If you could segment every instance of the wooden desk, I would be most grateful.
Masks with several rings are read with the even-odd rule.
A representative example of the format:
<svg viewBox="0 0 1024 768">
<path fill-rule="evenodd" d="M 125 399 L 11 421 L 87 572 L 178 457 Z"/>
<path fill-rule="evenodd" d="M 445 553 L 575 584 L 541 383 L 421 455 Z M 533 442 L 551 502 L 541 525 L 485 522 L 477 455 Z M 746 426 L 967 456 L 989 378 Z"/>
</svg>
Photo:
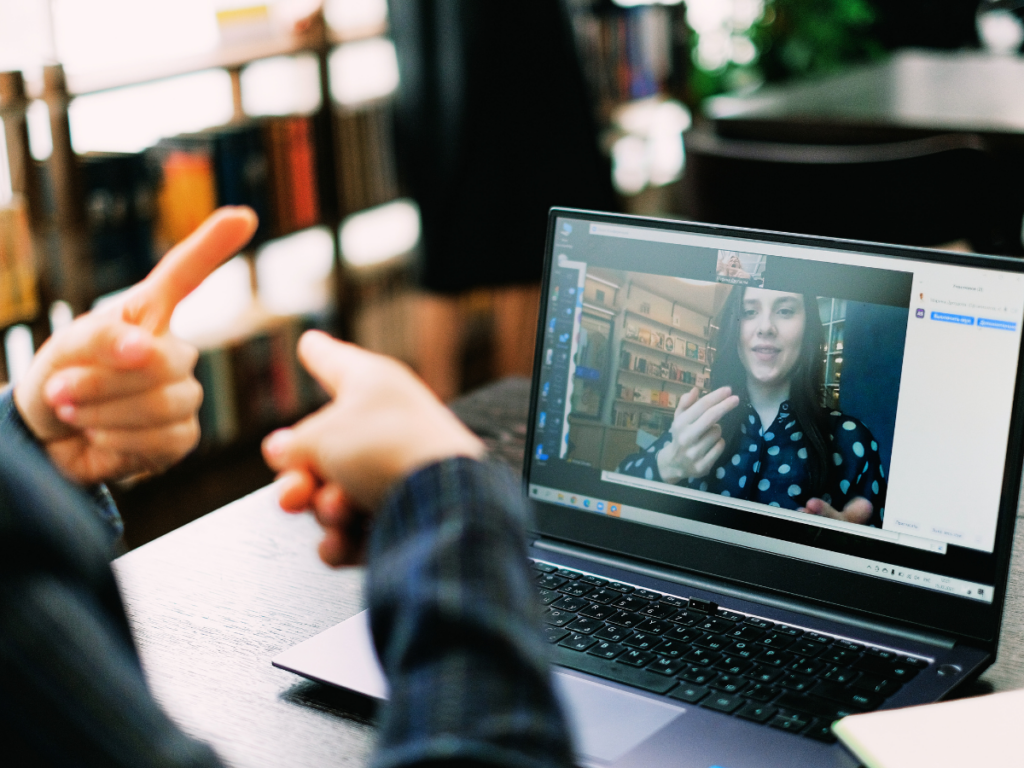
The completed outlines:
<svg viewBox="0 0 1024 768">
<path fill-rule="evenodd" d="M 977 52 L 949 52 L 906 50 L 876 64 L 855 68 L 840 75 L 763 88 L 749 95 L 724 95 L 707 100 L 704 113 L 712 120 L 718 133 L 736 138 L 823 143 L 890 141 L 949 132 L 979 134 L 998 144 L 1024 146 L 1024 58 L 995 56 Z"/>
<path fill-rule="evenodd" d="M 224 759 L 232 766 L 279 768 L 364 765 L 373 744 L 372 712 L 365 701 L 271 667 L 271 657 L 362 610 L 362 569 L 333 571 L 320 564 L 314 552 L 320 533 L 310 516 L 282 514 L 268 487 L 118 558 L 115 565 L 146 670 L 156 697 L 187 731 L 213 744 Z M 467 423 L 481 433 L 494 451 L 515 463 L 522 457 L 529 385 L 526 380 L 507 380 L 464 399 L 455 408 Z M 980 693 L 1024 687 L 1024 526 L 1019 526 L 1015 542 L 1015 558 L 999 660 L 969 692 Z"/>
</svg>

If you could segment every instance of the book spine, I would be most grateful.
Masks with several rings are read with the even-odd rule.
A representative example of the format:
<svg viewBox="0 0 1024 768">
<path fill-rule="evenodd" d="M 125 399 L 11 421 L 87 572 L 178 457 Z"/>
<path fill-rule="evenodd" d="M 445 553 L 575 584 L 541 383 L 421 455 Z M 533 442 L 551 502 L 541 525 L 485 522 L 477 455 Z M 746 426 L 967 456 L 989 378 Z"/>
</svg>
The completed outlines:
<svg viewBox="0 0 1024 768">
<path fill-rule="evenodd" d="M 319 220 L 319 207 L 316 180 L 316 167 L 311 118 L 305 117 L 290 118 L 288 123 L 289 137 L 288 146 L 290 158 L 289 168 L 290 172 L 292 206 L 294 218 L 294 229 L 302 229 L 315 225 Z"/>
</svg>

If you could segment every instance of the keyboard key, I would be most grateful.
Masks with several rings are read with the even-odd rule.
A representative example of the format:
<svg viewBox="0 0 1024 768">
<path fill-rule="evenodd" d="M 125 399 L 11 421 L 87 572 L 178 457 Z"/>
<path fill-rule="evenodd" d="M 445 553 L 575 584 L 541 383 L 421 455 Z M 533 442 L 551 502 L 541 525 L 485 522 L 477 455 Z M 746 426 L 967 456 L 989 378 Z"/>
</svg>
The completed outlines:
<svg viewBox="0 0 1024 768">
<path fill-rule="evenodd" d="M 713 614 L 717 612 L 719 606 L 715 602 L 696 598 L 690 598 L 688 608 L 691 610 L 707 614 Z"/>
<path fill-rule="evenodd" d="M 689 644 L 698 638 L 703 636 L 703 632 L 690 628 L 676 626 L 664 633 L 665 639 L 672 639 L 684 643 Z"/>
<path fill-rule="evenodd" d="M 633 628 L 643 620 L 638 614 L 626 611 L 622 611 L 606 620 L 610 623 L 628 629 Z"/>
<path fill-rule="evenodd" d="M 775 629 L 757 641 L 761 645 L 774 648 L 785 649 L 794 643 L 794 639 L 786 634 L 780 633 Z"/>
<path fill-rule="evenodd" d="M 797 659 L 788 666 L 791 671 L 800 675 L 815 676 L 827 669 L 826 665 L 818 661 Z"/>
<path fill-rule="evenodd" d="M 583 608 L 587 607 L 589 603 L 581 598 L 577 597 L 571 597 L 565 596 L 558 601 L 552 604 L 552 608 L 575 613 Z"/>
<path fill-rule="evenodd" d="M 778 695 L 781 690 L 764 684 L 756 683 L 743 692 L 745 697 L 762 703 L 771 701 Z"/>
<path fill-rule="evenodd" d="M 575 597 L 581 597 L 593 591 L 594 588 L 588 585 L 576 581 L 572 581 L 559 588 L 559 591 L 564 594 Z"/>
<path fill-rule="evenodd" d="M 756 683 L 771 683 L 783 676 L 784 672 L 780 669 L 759 665 L 744 675 Z"/>
<path fill-rule="evenodd" d="M 770 704 L 749 701 L 735 713 L 738 717 L 754 721 L 754 722 L 763 723 L 775 716 L 778 711 L 777 707 Z"/>
<path fill-rule="evenodd" d="M 846 667 L 833 667 L 825 672 L 822 676 L 823 679 L 839 685 L 846 685 L 857 679 L 861 673 Z"/>
<path fill-rule="evenodd" d="M 544 633 L 546 638 L 549 643 L 557 643 L 563 638 L 569 635 L 569 631 L 561 628 L 549 626 L 544 628 Z"/>
<path fill-rule="evenodd" d="M 727 674 L 734 675 L 742 674 L 754 666 L 753 662 L 734 656 L 726 656 L 714 665 L 716 669 L 718 669 Z"/>
<path fill-rule="evenodd" d="M 792 654 L 772 648 L 768 648 L 763 650 L 757 660 L 759 664 L 771 666 L 783 667 L 793 662 L 795 658 Z"/>
<path fill-rule="evenodd" d="M 532 567 L 536 570 L 546 574 L 555 573 L 558 569 L 554 566 L 540 562 L 533 562 Z"/>
<path fill-rule="evenodd" d="M 858 655 L 852 652 L 836 648 L 828 648 L 824 653 L 819 656 L 820 659 L 836 665 L 847 665 L 858 658 Z"/>
<path fill-rule="evenodd" d="M 801 656 L 810 657 L 816 656 L 823 651 L 823 646 L 816 642 L 808 641 L 805 639 L 801 639 L 789 647 L 789 651 Z"/>
<path fill-rule="evenodd" d="M 698 619 L 698 615 L 692 615 L 685 611 L 682 611 L 666 619 L 670 623 L 685 627 L 691 627 L 697 623 Z"/>
<path fill-rule="evenodd" d="M 638 611 L 648 605 L 649 601 L 637 597 L 633 595 L 623 595 L 611 604 L 625 610 L 634 611 Z"/>
<path fill-rule="evenodd" d="M 748 641 L 736 641 L 728 650 L 729 655 L 740 657 L 747 659 L 754 659 L 761 655 L 764 649 Z"/>
<path fill-rule="evenodd" d="M 830 682 L 819 682 L 811 691 L 814 695 L 834 701 L 864 711 L 874 710 L 883 702 L 883 697 L 855 689 L 847 689 Z"/>
<path fill-rule="evenodd" d="M 686 664 L 681 659 L 674 659 L 663 657 L 658 657 L 646 667 L 651 671 L 656 673 L 674 677 Z"/>
<path fill-rule="evenodd" d="M 864 674 L 857 681 L 852 684 L 851 688 L 865 691 L 869 693 L 877 694 L 885 697 L 889 697 L 902 687 L 901 683 L 894 680 L 887 680 L 874 675 Z"/>
<path fill-rule="evenodd" d="M 677 685 L 676 680 L 641 669 L 626 665 L 608 661 L 600 657 L 585 653 L 581 653 L 557 646 L 552 646 L 553 659 L 557 664 L 635 687 L 658 694 L 664 694 Z"/>
<path fill-rule="evenodd" d="M 919 670 L 927 668 L 929 662 L 923 659 L 912 657 L 901 657 L 901 663 Z"/>
<path fill-rule="evenodd" d="M 556 600 L 560 599 L 563 596 L 559 593 L 551 590 L 544 589 L 540 589 L 539 592 L 541 603 L 544 605 L 549 605 Z"/>
<path fill-rule="evenodd" d="M 684 599 L 669 595 L 663 595 L 660 599 L 661 602 L 677 608 L 685 608 L 688 602 Z"/>
<path fill-rule="evenodd" d="M 782 693 L 774 703 L 778 706 L 788 711 L 793 710 L 806 713 L 810 716 L 819 718 L 831 722 L 859 711 L 835 702 L 813 696 L 786 691 Z M 749 690 L 744 694 L 748 697 L 753 698 Z"/>
<path fill-rule="evenodd" d="M 842 650 L 846 650 L 855 653 L 859 653 L 864 649 L 861 645 L 844 640 L 835 640 L 834 646 Z"/>
<path fill-rule="evenodd" d="M 818 721 L 808 726 L 801 734 L 805 736 L 825 743 L 834 743 L 837 737 L 833 734 L 831 722 L 824 722 Z"/>
<path fill-rule="evenodd" d="M 590 575 L 583 575 L 578 580 L 582 582 L 595 587 L 603 587 L 609 582 L 605 579 Z"/>
<path fill-rule="evenodd" d="M 649 652 L 636 649 L 627 649 L 625 653 L 619 656 L 616 660 L 617 663 L 624 664 L 635 667 L 644 667 L 655 658 L 654 654 Z"/>
<path fill-rule="evenodd" d="M 668 695 L 673 698 L 689 703 L 697 703 L 707 696 L 711 692 L 705 687 L 698 685 L 683 683 L 677 688 L 671 691 Z"/>
<path fill-rule="evenodd" d="M 658 602 L 650 605 L 639 611 L 641 615 L 652 618 L 659 619 L 664 619 L 677 613 L 679 609 L 662 602 Z"/>
<path fill-rule="evenodd" d="M 636 597 L 651 601 L 656 601 L 661 599 L 662 595 L 658 593 L 649 590 L 638 588 L 632 594 Z"/>
<path fill-rule="evenodd" d="M 619 593 L 606 588 L 600 588 L 586 596 L 591 601 L 603 605 L 609 604 L 620 597 Z"/>
<path fill-rule="evenodd" d="M 581 634 L 590 634 L 604 626 L 602 622 L 598 622 L 593 619 L 581 616 L 567 626 L 568 629 Z"/>
<path fill-rule="evenodd" d="M 787 674 L 778 681 L 778 685 L 796 692 L 806 692 L 818 682 L 812 677 L 796 674 Z"/>
<path fill-rule="evenodd" d="M 767 620 L 756 617 L 747 617 L 745 620 L 745 624 L 761 630 L 767 630 L 774 627 L 774 623 Z"/>
<path fill-rule="evenodd" d="M 744 615 L 723 609 L 719 609 L 716 617 L 733 622 L 741 622 L 746 618 Z"/>
<path fill-rule="evenodd" d="M 700 648 L 695 648 L 682 658 L 694 665 L 701 666 L 709 666 L 717 662 L 722 658 L 721 654 L 710 651 Z"/>
<path fill-rule="evenodd" d="M 866 654 L 850 664 L 852 667 L 861 671 L 880 675 L 884 677 L 888 677 L 890 672 L 896 666 L 894 662 L 878 658 L 874 656 Z M 913 668 L 904 667 L 905 671 Z"/>
<path fill-rule="evenodd" d="M 738 709 L 745 703 L 741 696 L 714 692 L 699 704 L 703 707 L 730 714 Z"/>
<path fill-rule="evenodd" d="M 807 727 L 810 723 L 809 719 L 793 716 L 777 715 L 768 723 L 771 727 L 790 732 L 797 733 Z"/>
<path fill-rule="evenodd" d="M 597 630 L 594 634 L 595 637 L 617 643 L 628 637 L 632 634 L 631 630 L 626 629 L 612 625 L 606 625 L 601 629 Z"/>
<path fill-rule="evenodd" d="M 720 634 L 727 632 L 735 627 L 735 623 L 719 618 L 710 618 L 697 624 L 696 628 L 700 629 L 709 633 Z"/>
<path fill-rule="evenodd" d="M 626 594 L 632 593 L 634 591 L 634 587 L 626 584 L 615 581 L 610 581 L 606 586 L 606 588 L 619 593 Z"/>
<path fill-rule="evenodd" d="M 789 636 L 794 638 L 799 637 L 805 632 L 803 630 L 783 624 L 776 624 L 773 630 L 775 633 Z"/>
<path fill-rule="evenodd" d="M 585 651 L 596 643 L 596 639 L 589 636 L 577 633 L 571 633 L 569 636 L 558 643 L 559 646 L 576 651 Z"/>
<path fill-rule="evenodd" d="M 764 631 L 756 628 L 748 624 L 743 624 L 727 633 L 730 638 L 739 639 L 750 641 L 756 640 L 764 635 Z"/>
<path fill-rule="evenodd" d="M 660 638 L 649 633 L 635 632 L 632 636 L 623 640 L 623 645 L 640 650 L 652 650 L 661 642 Z"/>
<path fill-rule="evenodd" d="M 542 588 L 555 590 L 559 587 L 566 583 L 566 579 L 564 579 L 552 574 L 546 574 L 537 579 L 537 584 Z"/>
<path fill-rule="evenodd" d="M 731 640 L 723 636 L 711 635 L 707 635 L 693 641 L 693 645 L 699 647 L 718 652 L 725 650 L 731 644 Z"/>
<path fill-rule="evenodd" d="M 573 580 L 578 578 L 583 575 L 579 572 L 567 569 L 560 569 L 557 571 L 557 575 L 564 578 Z"/>
<path fill-rule="evenodd" d="M 557 609 L 548 609 L 543 616 L 543 621 L 547 624 L 558 627 L 562 627 L 572 621 L 576 618 L 575 614 Z"/>
<path fill-rule="evenodd" d="M 722 675 L 710 684 L 712 688 L 719 690 L 725 693 L 733 694 L 738 693 L 750 685 L 747 681 L 741 677 L 734 675 Z"/>
<path fill-rule="evenodd" d="M 898 663 L 890 669 L 888 675 L 891 679 L 905 682 L 915 677 L 918 673 L 918 669 L 910 666 Z"/>
<path fill-rule="evenodd" d="M 579 615 L 588 617 L 599 621 L 603 621 L 619 612 L 617 608 L 610 606 L 595 604 L 591 604 L 579 611 Z"/>
<path fill-rule="evenodd" d="M 653 618 L 648 618 L 636 627 L 637 631 L 643 631 L 660 635 L 667 631 L 671 626 L 671 625 L 661 620 Z"/>
<path fill-rule="evenodd" d="M 896 662 L 900 656 L 896 652 L 870 647 L 865 650 L 865 655 L 871 656 L 889 662 Z"/>
<path fill-rule="evenodd" d="M 670 658 L 679 658 L 691 649 L 689 644 L 674 640 L 663 640 L 656 648 L 656 654 Z"/>
<path fill-rule="evenodd" d="M 833 641 L 831 637 L 814 632 L 805 632 L 802 637 L 803 640 L 811 641 L 819 644 L 820 645 L 827 645 Z"/>
<path fill-rule="evenodd" d="M 608 641 L 600 640 L 586 652 L 590 654 L 601 658 L 610 660 L 615 658 L 626 650 L 623 646 Z"/>
<path fill-rule="evenodd" d="M 708 684 L 718 677 L 718 673 L 716 671 L 696 666 L 687 666 L 677 676 L 696 685 L 700 685 L 704 686 Z"/>
</svg>

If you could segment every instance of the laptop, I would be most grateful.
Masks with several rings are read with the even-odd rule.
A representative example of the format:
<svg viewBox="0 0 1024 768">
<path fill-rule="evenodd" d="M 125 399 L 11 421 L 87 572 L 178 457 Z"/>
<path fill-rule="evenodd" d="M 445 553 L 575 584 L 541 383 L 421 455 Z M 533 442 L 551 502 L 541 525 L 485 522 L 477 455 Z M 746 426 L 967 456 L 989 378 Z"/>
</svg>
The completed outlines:
<svg viewBox="0 0 1024 768">
<path fill-rule="evenodd" d="M 531 554 L 558 689 L 566 704 L 581 765 L 749 768 L 858 765 L 832 733 L 831 724 L 846 715 L 941 700 L 980 674 L 996 657 L 1023 463 L 1020 350 L 1024 317 L 1024 262 L 993 257 L 564 209 L 551 209 L 524 469 L 524 491 L 536 506 Z M 276 667 L 384 700 L 388 691 L 373 652 L 363 613 L 275 657 Z"/>
</svg>

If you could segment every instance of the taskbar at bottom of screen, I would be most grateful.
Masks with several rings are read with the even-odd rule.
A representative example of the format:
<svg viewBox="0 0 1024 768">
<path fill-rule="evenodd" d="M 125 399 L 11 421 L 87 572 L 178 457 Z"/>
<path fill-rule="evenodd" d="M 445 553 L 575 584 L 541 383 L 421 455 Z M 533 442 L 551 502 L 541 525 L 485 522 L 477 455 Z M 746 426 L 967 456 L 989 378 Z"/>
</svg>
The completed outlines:
<svg viewBox="0 0 1024 768">
<path fill-rule="evenodd" d="M 853 556 L 654 511 L 561 489 L 531 484 L 528 491 L 531 499 L 599 514 L 789 557 L 921 588 L 945 593 L 984 603 L 992 603 L 994 598 L 993 586 L 908 568 L 895 564 Z"/>
</svg>

